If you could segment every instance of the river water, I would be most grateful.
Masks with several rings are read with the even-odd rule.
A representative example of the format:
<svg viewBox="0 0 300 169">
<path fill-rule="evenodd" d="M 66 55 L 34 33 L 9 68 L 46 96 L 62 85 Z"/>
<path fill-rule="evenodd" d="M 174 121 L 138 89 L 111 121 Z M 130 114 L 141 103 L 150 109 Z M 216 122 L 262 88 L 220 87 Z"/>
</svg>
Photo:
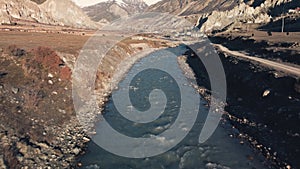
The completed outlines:
<svg viewBox="0 0 300 169">
<path fill-rule="evenodd" d="M 191 85 L 196 80 L 187 78 L 180 68 L 177 61 L 177 57 L 185 51 L 185 47 L 181 46 L 180 47 L 153 52 L 136 63 L 129 71 L 124 78 L 119 84 L 118 88 L 105 106 L 103 117 L 110 126 L 116 131 L 130 137 L 141 138 L 148 138 L 153 136 L 157 136 L 166 131 L 174 124 L 179 116 L 181 106 L 185 106 L 192 111 L 196 108 L 198 113 L 197 118 L 186 119 L 193 123 L 191 129 L 183 140 L 179 140 L 179 143 L 169 150 L 161 154 L 152 157 L 134 158 L 130 158 L 116 155 L 102 148 L 95 143 L 99 137 L 105 138 L 109 141 L 110 135 L 98 135 L 88 144 L 88 148 L 85 154 L 79 160 L 83 168 L 120 169 L 192 169 L 207 168 L 226 169 L 230 168 L 247 169 L 260 169 L 265 168 L 263 163 L 265 159 L 246 144 L 240 144 L 240 141 L 229 136 L 239 132 L 234 129 L 223 119 L 214 133 L 206 142 L 201 144 L 198 142 L 199 136 L 209 110 L 207 103 L 203 98 L 195 99 L 196 90 Z M 120 110 L 130 113 L 132 109 L 137 109 L 140 111 L 146 111 L 151 107 L 153 111 L 160 111 L 160 107 L 165 104 L 167 105 L 163 113 L 158 115 L 152 122 L 146 123 L 137 123 L 127 119 L 123 115 L 119 113 Z M 130 94 L 129 94 L 132 105 L 127 103 L 125 98 L 124 103 L 125 109 L 119 108 L 119 101 L 114 101 L 114 97 L 123 97 L 122 92 L 129 88 Z M 104 128 L 101 121 L 96 124 L 96 130 L 98 134 Z M 114 146 L 122 148 L 122 140 L 111 140 L 111 144 L 119 143 Z M 166 94 L 164 95 L 150 92 L 155 89 L 159 89 Z M 163 71 L 159 71 L 157 67 L 168 67 Z M 132 151 L 137 151 L 140 147 L 133 147 Z M 149 101 L 149 93 L 151 96 L 151 101 Z M 181 102 L 183 98 L 186 102 Z M 185 126 L 181 125 L 183 130 Z M 156 102 L 157 106 L 153 106 Z M 135 154 L 131 152 L 127 154 Z M 147 69 L 142 68 L 147 67 Z"/>
</svg>

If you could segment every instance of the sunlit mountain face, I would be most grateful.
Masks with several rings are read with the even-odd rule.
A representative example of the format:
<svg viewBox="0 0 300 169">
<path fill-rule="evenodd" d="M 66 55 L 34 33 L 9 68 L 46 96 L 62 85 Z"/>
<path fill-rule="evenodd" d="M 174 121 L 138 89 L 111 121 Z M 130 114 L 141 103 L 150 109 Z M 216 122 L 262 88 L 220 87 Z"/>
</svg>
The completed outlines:
<svg viewBox="0 0 300 169">
<path fill-rule="evenodd" d="M 83 9 L 89 17 L 93 20 L 97 22 L 110 22 L 117 19 L 121 17 L 128 16 L 137 13 L 142 12 L 149 6 L 142 0 L 110 0 L 108 1 L 99 3 L 95 5 L 84 7 Z"/>
</svg>

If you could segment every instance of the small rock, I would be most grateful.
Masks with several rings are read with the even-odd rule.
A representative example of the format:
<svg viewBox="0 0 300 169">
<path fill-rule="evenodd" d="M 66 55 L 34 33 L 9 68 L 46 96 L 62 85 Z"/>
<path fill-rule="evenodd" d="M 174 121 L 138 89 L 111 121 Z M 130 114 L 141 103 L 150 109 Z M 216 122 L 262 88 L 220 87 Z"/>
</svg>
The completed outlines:
<svg viewBox="0 0 300 169">
<path fill-rule="evenodd" d="M 49 78 L 53 78 L 54 77 L 53 74 L 49 73 L 48 76 Z"/>
<path fill-rule="evenodd" d="M 36 143 L 37 145 L 41 147 L 41 148 L 46 150 L 50 148 L 49 147 L 47 144 L 43 143 Z"/>
<path fill-rule="evenodd" d="M 58 93 L 55 91 L 52 92 L 53 95 L 57 95 Z"/>
<path fill-rule="evenodd" d="M 66 111 L 62 109 L 58 109 L 59 112 L 63 114 L 66 114 Z"/>
<path fill-rule="evenodd" d="M 44 154 L 40 154 L 42 155 L 39 155 L 39 158 L 44 161 L 45 161 L 49 158 Z"/>
<path fill-rule="evenodd" d="M 15 95 L 16 94 L 19 92 L 19 89 L 14 87 L 12 87 L 12 91 Z"/>
<path fill-rule="evenodd" d="M 82 163 L 78 163 L 77 165 L 78 167 L 82 167 Z"/>
<path fill-rule="evenodd" d="M 80 149 L 78 148 L 76 148 L 71 151 L 76 155 L 78 155 L 80 153 Z"/>
<path fill-rule="evenodd" d="M 271 91 L 269 90 L 265 90 L 263 94 L 263 97 L 265 97 L 269 95 Z"/>
<path fill-rule="evenodd" d="M 28 148 L 25 144 L 18 142 L 17 145 L 17 147 L 21 153 L 26 154 L 28 152 Z"/>
<path fill-rule="evenodd" d="M 53 85 L 54 84 L 52 80 L 48 80 L 48 84 Z"/>
<path fill-rule="evenodd" d="M 219 169 L 220 168 L 225 169 L 229 169 L 229 167 L 218 165 L 220 164 L 217 164 L 209 162 L 210 163 L 208 163 L 204 166 L 209 169 Z"/>
<path fill-rule="evenodd" d="M 89 142 L 91 140 L 89 138 L 85 137 L 83 137 L 83 141 L 85 142 Z"/>
</svg>

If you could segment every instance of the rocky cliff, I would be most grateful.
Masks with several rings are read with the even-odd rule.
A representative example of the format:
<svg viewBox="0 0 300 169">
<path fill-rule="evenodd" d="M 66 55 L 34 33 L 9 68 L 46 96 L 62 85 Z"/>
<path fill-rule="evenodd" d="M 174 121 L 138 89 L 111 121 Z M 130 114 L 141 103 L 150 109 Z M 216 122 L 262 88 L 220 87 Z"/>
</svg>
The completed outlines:
<svg viewBox="0 0 300 169">
<path fill-rule="evenodd" d="M 182 16 L 188 19 L 195 16 L 199 19 L 189 21 L 195 22 L 198 27 L 204 32 L 213 32 L 227 30 L 233 28 L 237 24 L 253 23 L 256 24 L 266 24 L 277 19 L 284 13 L 287 14 L 289 9 L 293 9 L 300 6 L 299 0 L 233 0 L 163 0 L 149 7 L 147 11 L 154 12 L 167 12 L 176 15 Z"/>
<path fill-rule="evenodd" d="M 232 29 L 234 25 L 249 24 L 259 24 L 261 25 L 270 23 L 270 22 L 278 19 L 282 14 L 286 15 L 286 9 L 297 7 L 297 1 L 299 6 L 300 5 L 298 0 L 268 0 L 265 1 L 253 0 L 250 1 L 245 1 L 241 2 L 231 10 L 221 11 L 214 11 L 211 13 L 200 17 L 198 24 L 198 27 L 202 29 L 200 30 L 206 32 L 220 31 L 224 30 L 229 29 L 232 24 Z M 205 22 L 200 22 L 204 20 L 208 20 Z"/>
<path fill-rule="evenodd" d="M 41 1 L 19 0 L 0 0 L 0 24 L 14 24 L 19 22 L 17 21 L 24 21 L 35 22 L 45 24 L 76 27 L 79 28 L 97 28 L 97 25 L 89 19 L 89 17 L 84 14 L 81 9 L 72 2 L 68 0 L 48 0 L 45 2 Z"/>
</svg>

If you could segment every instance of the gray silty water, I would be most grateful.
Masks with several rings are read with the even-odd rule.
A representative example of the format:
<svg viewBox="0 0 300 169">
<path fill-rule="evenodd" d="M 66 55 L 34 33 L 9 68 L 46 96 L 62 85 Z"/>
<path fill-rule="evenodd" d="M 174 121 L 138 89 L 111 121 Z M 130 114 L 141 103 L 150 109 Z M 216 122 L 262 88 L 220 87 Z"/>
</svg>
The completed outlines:
<svg viewBox="0 0 300 169">
<path fill-rule="evenodd" d="M 110 99 L 105 108 L 103 117 L 114 130 L 129 137 L 142 138 L 149 138 L 155 136 L 160 136 L 160 134 L 170 130 L 171 126 L 175 124 L 180 116 L 182 104 L 188 108 L 186 113 L 197 108 L 198 117 L 188 116 L 190 124 L 181 124 L 180 130 L 185 131 L 189 130 L 189 125 L 193 126 L 185 138 L 172 148 L 164 153 L 152 157 L 138 158 L 132 158 L 122 157 L 109 152 L 99 146 L 92 141 L 88 146 L 87 153 L 79 159 L 83 165 L 82 168 L 125 169 L 138 169 L 143 168 L 156 169 L 163 168 L 178 169 L 221 168 L 260 168 L 264 168 L 263 163 L 264 159 L 249 148 L 247 144 L 241 145 L 238 140 L 229 137 L 230 134 L 237 131 L 233 130 L 230 125 L 225 122 L 221 123 L 211 138 L 202 144 L 198 143 L 199 134 L 204 124 L 208 111 L 207 102 L 202 98 L 194 99 L 193 95 L 198 94 L 191 84 L 195 84 L 194 79 L 188 79 L 184 74 L 180 68 L 177 61 L 177 56 L 181 55 L 185 50 L 184 45 L 176 48 L 167 49 L 167 54 L 164 50 L 155 52 L 142 59 L 134 65 L 120 83 L 118 88 Z M 154 119 L 146 123 L 138 123 L 131 119 L 125 118 L 129 114 L 136 110 L 144 112 L 150 109 L 154 112 L 158 112 Z M 126 103 L 126 98 L 122 109 L 115 102 L 114 97 L 123 97 L 122 91 L 129 89 L 129 94 L 130 103 Z M 156 69 L 144 69 L 144 67 L 158 67 L 160 66 L 168 67 L 167 71 L 163 71 Z M 96 132 L 100 134 L 103 127 L 100 120 L 96 125 Z M 98 135 L 93 139 L 97 141 L 97 137 L 103 137 L 109 141 L 109 135 Z M 110 140 L 111 144 L 117 143 L 122 144 L 122 140 Z M 133 147 L 131 151 L 137 151 L 141 147 Z M 117 147 L 122 149 L 122 145 L 115 145 Z M 184 93 L 182 88 L 188 88 Z M 175 135 L 177 137 L 176 128 L 174 129 Z M 160 140 L 164 145 L 164 139 Z M 179 136 L 181 131 L 178 131 L 178 138 Z M 160 91 L 165 92 L 162 95 Z M 184 102 L 180 101 L 184 98 Z M 138 118 L 134 120 L 142 120 Z M 151 99 L 149 100 L 149 94 Z M 150 148 L 155 149 L 155 147 Z"/>
</svg>

